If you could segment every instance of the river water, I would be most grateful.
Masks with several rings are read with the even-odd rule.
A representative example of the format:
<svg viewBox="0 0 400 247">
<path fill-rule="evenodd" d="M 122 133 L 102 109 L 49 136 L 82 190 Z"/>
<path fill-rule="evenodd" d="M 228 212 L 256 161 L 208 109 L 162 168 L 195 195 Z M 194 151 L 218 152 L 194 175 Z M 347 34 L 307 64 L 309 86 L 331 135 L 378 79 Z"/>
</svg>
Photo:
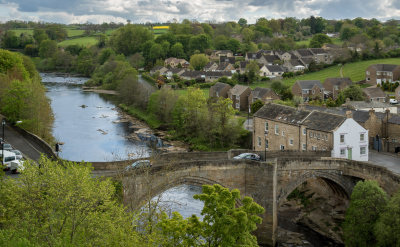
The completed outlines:
<svg viewBox="0 0 400 247">
<path fill-rule="evenodd" d="M 68 160 L 77 161 L 103 161 L 122 160 L 130 158 L 145 157 L 149 156 L 151 151 L 146 142 L 129 140 L 125 137 L 130 134 L 133 130 L 129 127 L 129 123 L 123 123 L 119 122 L 120 118 L 113 102 L 104 95 L 96 93 L 82 91 L 81 85 L 86 82 L 89 78 L 71 77 L 67 77 L 58 75 L 41 73 L 42 80 L 47 89 L 47 95 L 51 100 L 51 105 L 55 118 L 53 130 L 53 134 L 58 141 L 64 143 L 61 147 L 60 157 Z M 196 186 L 182 185 L 168 190 L 161 195 L 161 204 L 170 211 L 177 211 L 185 217 L 189 217 L 193 214 L 199 215 L 204 203 L 193 199 L 193 195 L 201 193 L 201 188 Z"/>
</svg>

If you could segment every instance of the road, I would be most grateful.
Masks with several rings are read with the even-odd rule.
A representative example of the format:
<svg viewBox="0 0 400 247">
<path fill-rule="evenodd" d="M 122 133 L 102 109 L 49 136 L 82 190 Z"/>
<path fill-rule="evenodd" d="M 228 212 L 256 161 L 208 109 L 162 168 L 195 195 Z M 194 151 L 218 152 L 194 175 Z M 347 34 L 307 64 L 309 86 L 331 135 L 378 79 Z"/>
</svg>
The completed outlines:
<svg viewBox="0 0 400 247">
<path fill-rule="evenodd" d="M 385 167 L 391 171 L 400 174 L 400 157 L 396 157 L 395 155 L 391 153 L 389 154 L 381 152 L 378 153 L 377 151 L 373 150 L 369 150 L 369 162 L 375 165 L 377 165 Z"/>
<path fill-rule="evenodd" d="M 13 148 L 19 150 L 23 153 L 25 157 L 36 161 L 40 158 L 41 153 L 45 153 L 46 152 L 39 147 L 40 146 L 35 145 L 28 140 L 26 139 L 7 124 L 5 126 L 4 137 L 5 141 L 13 146 Z M 0 125 L 0 137 L 4 136 L 3 135 L 3 130 Z"/>
</svg>

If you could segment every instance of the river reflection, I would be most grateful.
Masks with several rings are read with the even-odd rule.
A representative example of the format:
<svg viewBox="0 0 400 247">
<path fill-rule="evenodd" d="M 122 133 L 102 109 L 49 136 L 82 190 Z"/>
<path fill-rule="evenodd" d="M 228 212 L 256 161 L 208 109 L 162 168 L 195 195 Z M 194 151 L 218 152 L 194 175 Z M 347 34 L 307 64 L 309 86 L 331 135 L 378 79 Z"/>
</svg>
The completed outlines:
<svg viewBox="0 0 400 247">
<path fill-rule="evenodd" d="M 53 130 L 53 134 L 58 141 L 63 143 L 60 154 L 62 158 L 75 161 L 108 161 L 149 156 L 150 149 L 145 142 L 126 140 L 126 136 L 130 134 L 131 130 L 128 123 L 120 123 L 118 114 L 113 103 L 100 96 L 99 94 L 90 92 L 83 92 L 80 87 L 71 84 L 73 80 L 70 78 L 67 83 L 63 82 L 59 83 L 51 83 L 51 78 L 42 74 L 43 79 L 48 82 L 44 83 L 47 88 L 47 95 L 51 100 L 51 105 L 55 118 Z M 82 82 L 81 77 L 78 82 Z"/>
</svg>

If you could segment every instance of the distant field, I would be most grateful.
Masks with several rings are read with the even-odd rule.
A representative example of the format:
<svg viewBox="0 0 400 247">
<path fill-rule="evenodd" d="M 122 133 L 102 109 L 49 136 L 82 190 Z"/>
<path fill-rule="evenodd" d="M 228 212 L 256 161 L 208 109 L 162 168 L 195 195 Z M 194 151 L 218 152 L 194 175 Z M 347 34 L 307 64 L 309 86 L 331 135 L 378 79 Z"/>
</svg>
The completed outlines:
<svg viewBox="0 0 400 247">
<path fill-rule="evenodd" d="M 22 34 L 22 33 L 26 33 L 27 34 L 33 35 L 33 29 L 10 29 L 10 31 L 12 31 L 18 36 Z"/>
<path fill-rule="evenodd" d="M 311 39 L 312 38 L 308 38 L 308 39 L 300 41 L 298 41 L 297 40 L 296 45 L 306 45 L 308 48 L 309 44 L 309 43 Z M 334 44 L 338 45 L 342 45 L 343 43 L 343 41 L 338 38 L 331 38 L 331 39 L 333 43 Z"/>
<path fill-rule="evenodd" d="M 358 62 L 346 64 L 343 67 L 343 77 L 350 77 L 353 82 L 356 82 L 365 79 L 365 71 L 368 66 L 374 64 L 400 64 L 400 58 L 391 58 L 387 59 L 380 59 L 365 61 Z M 327 68 L 320 71 L 299 76 L 283 80 L 284 83 L 291 86 L 298 80 L 319 80 L 323 83 L 325 79 L 333 77 L 340 77 L 340 66 L 334 66 Z M 269 87 L 270 83 L 260 82 L 251 85 L 250 88 L 261 87 Z"/>
<path fill-rule="evenodd" d="M 68 37 L 72 37 L 79 36 L 84 34 L 84 30 L 75 29 L 71 29 L 67 28 L 66 30 L 67 30 Z"/>
<path fill-rule="evenodd" d="M 73 45 L 76 44 L 80 45 L 85 46 L 95 45 L 98 41 L 95 37 L 89 36 L 91 37 L 82 37 L 73 39 L 65 40 L 57 44 L 60 46 L 65 47 L 69 45 Z"/>
</svg>

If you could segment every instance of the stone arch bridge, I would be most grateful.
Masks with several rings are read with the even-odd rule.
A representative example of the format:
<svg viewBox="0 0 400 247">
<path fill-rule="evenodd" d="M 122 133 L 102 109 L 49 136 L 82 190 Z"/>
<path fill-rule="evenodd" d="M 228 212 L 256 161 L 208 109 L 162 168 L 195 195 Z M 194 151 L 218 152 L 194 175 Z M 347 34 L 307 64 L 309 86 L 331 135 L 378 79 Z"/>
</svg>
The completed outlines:
<svg viewBox="0 0 400 247">
<path fill-rule="evenodd" d="M 327 157 L 322 157 L 314 152 L 310 153 L 300 152 L 284 153 L 280 152 L 268 153 L 266 161 L 262 162 L 243 160 L 234 160 L 230 158 L 235 154 L 231 152 L 205 153 L 186 153 L 169 155 L 163 157 L 150 168 L 132 171 L 121 175 L 124 191 L 124 202 L 128 207 L 135 209 L 141 206 L 145 200 L 150 199 L 168 189 L 181 184 L 195 185 L 212 184 L 219 184 L 231 189 L 238 188 L 243 196 L 250 196 L 266 210 L 263 216 L 263 221 L 256 232 L 260 244 L 274 246 L 278 222 L 277 217 L 279 206 L 294 189 L 309 179 L 315 177 L 324 179 L 331 188 L 345 197 L 349 197 L 357 181 L 362 180 L 376 180 L 389 195 L 396 192 L 400 184 L 400 175 L 393 173 L 385 168 L 368 163 Z"/>
</svg>

